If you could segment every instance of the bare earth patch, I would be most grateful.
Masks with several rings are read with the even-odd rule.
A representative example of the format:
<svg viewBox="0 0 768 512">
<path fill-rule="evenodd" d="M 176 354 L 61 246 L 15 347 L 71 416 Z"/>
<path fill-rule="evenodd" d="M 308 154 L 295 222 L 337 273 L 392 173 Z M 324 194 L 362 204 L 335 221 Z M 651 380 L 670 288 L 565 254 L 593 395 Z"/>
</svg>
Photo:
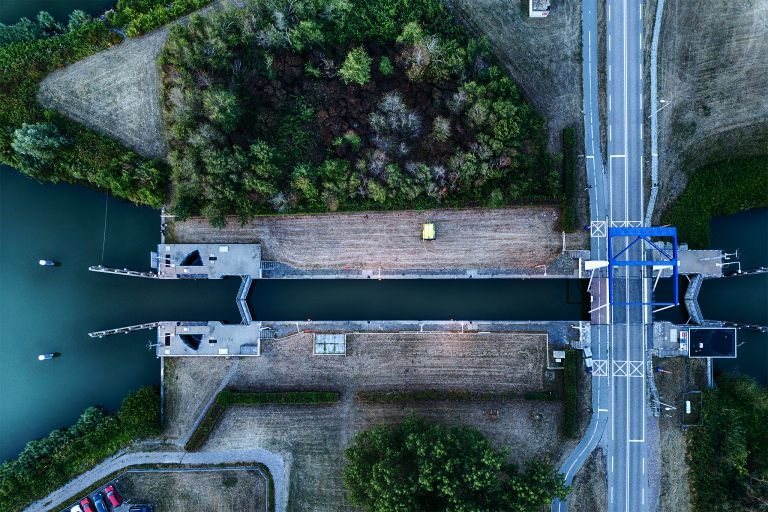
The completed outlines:
<svg viewBox="0 0 768 512">
<path fill-rule="evenodd" d="M 126 40 L 118 46 L 93 55 L 49 75 L 41 83 L 37 100 L 45 107 L 55 109 L 94 130 L 110 135 L 146 157 L 162 157 L 166 154 L 160 100 L 160 79 L 157 58 L 167 38 L 167 29 L 163 28 L 143 37 Z"/>
<path fill-rule="evenodd" d="M 307 215 L 258 216 L 241 226 L 237 219 L 230 219 L 225 229 L 212 228 L 204 218 L 195 218 L 173 224 L 172 237 L 176 243 L 261 243 L 263 257 L 299 268 L 312 269 L 370 268 L 405 269 L 499 268 L 530 268 L 552 262 L 562 251 L 562 236 L 558 229 L 559 211 L 553 207 L 527 207 L 500 209 L 473 209 L 351 213 Z M 568 249 L 583 247 L 586 237 L 582 232 L 565 235 Z M 435 223 L 437 234 L 436 240 L 424 242 L 421 237 L 424 222 Z"/>
<path fill-rule="evenodd" d="M 567 500 L 569 512 L 592 512 L 605 511 L 609 508 L 607 502 L 608 496 L 606 466 L 606 456 L 601 448 L 596 448 L 575 476 L 572 485 L 572 491 Z"/>
<path fill-rule="evenodd" d="M 697 360 L 681 357 L 654 359 L 654 367 L 660 367 L 672 373 L 660 373 L 654 374 L 661 401 L 677 408 L 671 411 L 663 411 L 658 421 L 661 463 L 660 468 L 660 500 L 658 508 L 659 512 L 686 512 L 691 510 L 691 501 L 686 453 L 686 433 L 681 428 L 684 408 L 683 395 L 687 390 L 705 389 L 706 381 L 706 362 L 702 359 Z M 695 435 L 696 429 L 692 427 L 691 433 Z"/>
<path fill-rule="evenodd" d="M 222 470 L 220 471 L 186 471 L 182 472 L 164 471 L 141 472 L 129 471 L 116 481 L 116 485 L 127 503 L 145 504 L 152 503 L 156 512 L 171 511 L 188 511 L 253 512 L 265 510 L 266 488 L 266 479 L 256 470 Z"/>
<path fill-rule="evenodd" d="M 192 357 L 188 358 L 163 358 L 164 372 L 164 415 L 163 422 L 165 427 L 164 434 L 171 438 L 179 438 L 187 434 L 196 419 L 202 412 L 207 402 L 214 393 L 229 368 L 233 364 L 232 360 L 219 357 Z"/>
<path fill-rule="evenodd" d="M 532 19 L 527 16 L 528 2 L 519 0 L 445 0 L 453 13 L 477 36 L 487 37 L 497 58 L 508 71 L 537 110 L 548 121 L 549 147 L 551 151 L 559 151 L 563 127 L 582 125 L 581 110 L 582 106 L 581 87 L 581 3 L 574 0 L 552 2 L 550 16 L 543 19 Z"/>
<path fill-rule="evenodd" d="M 347 510 L 342 480 L 343 451 L 354 433 L 378 424 L 397 423 L 414 414 L 451 425 L 473 425 L 487 435 L 498 446 L 510 446 L 514 463 L 539 455 L 558 461 L 565 450 L 561 429 L 562 403 L 524 400 L 406 402 L 390 404 L 365 404 L 355 400 L 355 393 L 364 390 L 420 390 L 513 391 L 517 393 L 555 389 L 559 382 L 546 372 L 546 339 L 544 333 L 518 332 L 486 334 L 436 333 L 402 333 L 348 334 L 346 356 L 312 356 L 312 334 L 304 333 L 277 340 L 263 340 L 262 357 L 241 359 L 229 387 L 252 390 L 321 389 L 340 391 L 342 399 L 338 404 L 323 406 L 280 406 L 236 407 L 229 409 L 203 449 L 210 450 L 258 447 L 277 452 L 291 463 L 288 509 L 292 511 L 332 511 Z M 188 393 L 188 388 L 178 387 L 174 393 Z"/>
<path fill-rule="evenodd" d="M 694 169 L 709 161 L 726 159 L 730 157 L 765 153 L 768 142 L 768 103 L 765 98 L 768 85 L 768 0 L 706 0 L 697 3 L 694 9 L 689 2 L 668 1 L 664 9 L 659 54 L 659 98 L 671 102 L 659 112 L 660 193 L 657 216 L 683 191 L 686 181 L 685 168 Z"/>
</svg>

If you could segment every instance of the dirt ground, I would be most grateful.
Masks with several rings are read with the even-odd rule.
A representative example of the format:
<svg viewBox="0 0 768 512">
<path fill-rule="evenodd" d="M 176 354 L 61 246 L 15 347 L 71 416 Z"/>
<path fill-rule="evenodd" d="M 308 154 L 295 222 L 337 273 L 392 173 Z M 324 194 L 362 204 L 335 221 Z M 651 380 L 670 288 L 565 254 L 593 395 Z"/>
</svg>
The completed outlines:
<svg viewBox="0 0 768 512">
<path fill-rule="evenodd" d="M 443 389 L 478 391 L 512 391 L 520 393 L 550 389 L 555 385 L 545 377 L 546 355 L 546 333 L 517 332 L 480 334 L 440 333 L 381 333 L 347 334 L 347 356 L 313 356 L 313 334 L 304 333 L 277 340 L 263 340 L 261 357 L 242 359 L 229 387 L 248 389 L 325 389 L 339 391 L 346 396 L 362 390 Z"/>
<path fill-rule="evenodd" d="M 97 131 L 110 135 L 144 156 L 161 158 L 166 152 L 160 106 L 159 73 L 156 60 L 167 38 L 167 29 L 160 29 L 144 37 L 129 39 L 117 46 L 86 58 L 49 75 L 41 83 L 37 99 L 44 107 L 56 109 L 73 119 Z"/>
<path fill-rule="evenodd" d="M 606 511 L 608 507 L 607 500 L 608 496 L 606 466 L 606 458 L 602 448 L 597 448 L 592 453 L 583 466 L 575 476 L 572 485 L 572 492 L 568 498 L 568 510 L 572 512 L 595 512 Z"/>
<path fill-rule="evenodd" d="M 277 340 L 263 340 L 262 357 L 241 359 L 228 387 L 253 390 L 318 389 L 340 391 L 341 403 L 327 406 L 288 406 L 236 407 L 228 411 L 203 449 L 228 449 L 249 446 L 280 452 L 291 465 L 289 509 L 300 511 L 329 511 L 346 510 L 342 480 L 343 450 L 354 433 L 377 424 L 398 422 L 414 414 L 452 425 L 473 425 L 490 437 L 498 446 L 510 446 L 515 463 L 538 455 L 558 461 L 566 450 L 561 431 L 562 403 L 518 400 L 409 402 L 390 404 L 363 404 L 355 399 L 355 393 L 364 390 L 461 390 L 491 392 L 513 391 L 517 393 L 555 389 L 559 382 L 555 374 L 546 371 L 546 339 L 544 334 L 527 332 L 485 334 L 433 333 L 348 334 L 346 356 L 312 356 L 312 335 L 303 333 Z M 182 359 L 174 371 L 181 374 L 193 360 Z M 182 395 L 190 391 L 188 387 L 178 386 L 173 392 Z M 174 396 L 165 399 L 190 403 L 188 398 Z M 218 368 L 219 379 L 225 373 Z M 194 375 L 184 381 L 194 381 Z"/>
<path fill-rule="evenodd" d="M 575 0 L 565 0 L 552 2 L 550 15 L 543 19 L 530 19 L 527 14 L 528 0 L 445 0 L 453 13 L 476 35 L 483 35 L 487 37 L 497 58 L 506 68 L 536 109 L 548 122 L 549 146 L 551 151 L 560 151 L 562 131 L 566 126 L 583 126 L 581 114 L 582 103 L 581 90 L 581 3 Z"/>
<path fill-rule="evenodd" d="M 204 218 L 195 218 L 173 224 L 171 238 L 177 243 L 261 243 L 263 259 L 277 261 L 299 268 L 435 269 L 468 268 L 530 268 L 552 262 L 562 251 L 562 234 L 557 230 L 559 213 L 555 207 L 527 207 L 523 208 L 441 210 L 301 215 L 259 216 L 242 226 L 233 218 L 224 229 L 212 228 Z M 568 249 L 582 248 L 586 242 L 584 231 L 565 235 Z M 436 223 L 436 240 L 424 242 L 421 237 L 424 222 Z"/>
<path fill-rule="evenodd" d="M 164 372 L 164 415 L 163 419 L 164 427 L 164 435 L 170 438 L 180 438 L 187 434 L 195 420 L 202 412 L 205 405 L 214 392 L 232 364 L 233 360 L 217 357 L 190 357 L 188 358 L 163 358 Z"/>
<path fill-rule="evenodd" d="M 348 400 L 333 406 L 273 406 L 253 408 L 239 407 L 228 410 L 204 449 L 225 449 L 241 445 L 257 446 L 276 452 L 290 452 L 292 460 L 288 510 L 313 512 L 351 510 L 345 503 L 345 493 L 342 480 L 343 451 L 353 434 L 375 425 L 401 422 L 413 414 L 450 425 L 472 425 L 484 433 L 498 446 L 510 446 L 513 461 L 520 462 L 527 458 L 538 456 L 557 458 L 561 450 L 561 405 L 557 402 L 511 401 L 499 402 L 439 402 L 396 404 L 364 405 Z"/>
<path fill-rule="evenodd" d="M 659 55 L 659 98 L 670 102 L 659 112 L 660 194 L 656 213 L 657 217 L 682 191 L 687 181 L 685 171 L 696 168 L 707 162 L 731 157 L 765 153 L 768 142 L 768 102 L 765 98 L 768 87 L 768 0 L 702 0 L 693 9 L 691 3 L 680 0 L 667 0 L 664 10 Z"/>
<path fill-rule="evenodd" d="M 38 93 L 38 102 L 45 107 L 55 109 L 90 128 L 113 137 L 140 154 L 149 157 L 164 157 L 167 151 L 164 139 L 160 91 L 160 71 L 156 61 L 167 39 L 168 31 L 167 26 L 141 37 L 127 39 L 119 45 L 86 58 L 51 74 L 42 81 Z M 230 0 L 219 0 L 212 8 L 217 8 Z"/>
<path fill-rule="evenodd" d="M 670 411 L 662 410 L 659 420 L 660 449 L 661 461 L 659 512 L 685 512 L 691 510 L 690 493 L 688 482 L 688 467 L 686 461 L 686 433 L 681 427 L 684 413 L 683 392 L 691 390 L 704 390 L 706 383 L 706 364 L 704 360 L 697 360 L 681 357 L 654 359 L 654 365 L 672 373 L 654 373 L 661 401 L 677 408 Z"/>
<path fill-rule="evenodd" d="M 116 481 L 116 486 L 127 503 L 152 503 L 156 512 L 193 511 L 247 512 L 265 511 L 266 479 L 255 470 L 222 470 L 220 471 L 189 471 L 179 472 L 163 471 L 141 472 L 129 471 Z"/>
</svg>

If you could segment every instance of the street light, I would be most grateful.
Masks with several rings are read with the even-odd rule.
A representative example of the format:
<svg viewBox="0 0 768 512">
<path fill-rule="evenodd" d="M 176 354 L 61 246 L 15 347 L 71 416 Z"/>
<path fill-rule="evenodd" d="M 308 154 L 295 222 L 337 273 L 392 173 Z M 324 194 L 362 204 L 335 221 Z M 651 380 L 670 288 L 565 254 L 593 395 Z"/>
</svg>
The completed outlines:
<svg viewBox="0 0 768 512">
<path fill-rule="evenodd" d="M 675 410 L 678 408 L 662 402 L 660 400 L 652 399 L 651 401 L 659 404 L 660 405 L 664 406 L 666 411 Z"/>
<path fill-rule="evenodd" d="M 656 114 L 658 114 L 660 111 L 671 103 L 669 100 L 664 100 L 662 99 L 658 101 L 663 104 L 661 107 L 656 110 Z M 649 120 L 652 116 L 653 115 L 649 115 Z"/>
</svg>

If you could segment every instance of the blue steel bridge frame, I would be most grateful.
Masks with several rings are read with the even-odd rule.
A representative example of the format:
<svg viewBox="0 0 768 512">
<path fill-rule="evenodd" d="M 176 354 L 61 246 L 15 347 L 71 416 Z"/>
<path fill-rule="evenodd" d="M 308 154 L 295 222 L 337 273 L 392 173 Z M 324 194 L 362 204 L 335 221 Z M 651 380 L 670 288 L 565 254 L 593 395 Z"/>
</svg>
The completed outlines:
<svg viewBox="0 0 768 512">
<path fill-rule="evenodd" d="M 609 281 L 610 304 L 615 305 L 639 305 L 662 306 L 675 306 L 679 305 L 678 286 L 678 249 L 676 227 L 610 227 L 608 231 Z M 614 302 L 614 267 L 652 267 L 654 266 L 672 266 L 673 294 L 673 302 L 664 302 L 652 300 L 648 302 Z M 619 259 L 632 247 L 639 243 L 644 253 L 646 249 L 646 243 L 658 252 L 663 259 L 657 260 L 635 260 Z M 671 239 L 672 250 L 662 248 L 652 238 L 657 238 Z M 619 244 L 614 238 L 627 239 L 626 243 Z M 619 250 L 615 255 L 614 250 Z"/>
</svg>

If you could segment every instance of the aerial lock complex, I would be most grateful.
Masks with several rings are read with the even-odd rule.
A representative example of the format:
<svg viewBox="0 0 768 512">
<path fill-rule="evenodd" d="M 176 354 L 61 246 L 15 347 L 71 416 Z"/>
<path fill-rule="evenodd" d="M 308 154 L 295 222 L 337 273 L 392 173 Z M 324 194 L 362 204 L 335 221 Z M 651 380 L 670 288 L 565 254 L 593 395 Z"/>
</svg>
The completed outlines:
<svg viewBox="0 0 768 512">
<path fill-rule="evenodd" d="M 0 18 L 0 158 L 3 183 L 2 244 L 15 248 L 0 267 L 15 296 L 0 305 L 8 333 L 19 339 L 0 381 L 14 399 L 3 404 L 0 510 L 103 512 L 183 510 L 274 511 L 653 511 L 758 510 L 768 499 L 764 415 L 768 414 L 765 363 L 768 237 L 768 59 L 767 26 L 733 15 L 741 7 L 708 0 L 694 10 L 673 0 L 274 0 L 103 0 L 105 13 L 39 13 Z M 27 286 L 51 304 L 48 320 L 29 333 Z M 729 55 L 691 46 L 692 31 L 718 38 Z M 81 244 L 61 242 L 57 221 L 85 234 Z M 33 429 L 25 392 L 35 394 L 37 410 L 52 409 Z M 33 242 L 10 219 L 53 230 Z M 39 182 L 70 182 L 41 190 L 16 179 L 12 167 Z M 757 21 L 768 15 L 768 0 L 748 5 Z M 738 108 L 728 89 L 742 83 Z"/>
</svg>

